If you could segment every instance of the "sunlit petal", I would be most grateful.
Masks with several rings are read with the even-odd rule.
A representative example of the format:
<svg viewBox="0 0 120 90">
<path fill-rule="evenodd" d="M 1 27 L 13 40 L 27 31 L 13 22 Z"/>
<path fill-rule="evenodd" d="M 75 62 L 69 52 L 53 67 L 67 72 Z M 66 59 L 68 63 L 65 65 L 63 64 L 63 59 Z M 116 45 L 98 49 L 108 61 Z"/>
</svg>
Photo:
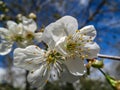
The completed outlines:
<svg viewBox="0 0 120 90">
<path fill-rule="evenodd" d="M 39 68 L 40 65 L 44 63 L 44 50 L 43 50 L 36 46 L 32 45 L 25 48 L 26 49 L 19 48 L 15 49 L 14 52 L 14 65 L 18 67 L 25 68 L 23 69 L 31 70 L 31 71 Z"/>
<path fill-rule="evenodd" d="M 96 36 L 96 30 L 94 26 L 93 25 L 90 25 L 86 26 L 81 29 L 80 30 L 80 34 L 86 35 L 83 37 L 85 38 L 90 38 L 92 41 Z"/>
<path fill-rule="evenodd" d="M 29 73 L 28 78 L 28 80 L 33 87 L 42 88 L 46 83 L 50 75 L 50 73 L 48 69 L 46 70 L 45 71 L 46 67 L 45 65 L 41 65 L 40 68 L 33 72 Z"/>
<path fill-rule="evenodd" d="M 10 52 L 12 48 L 13 42 L 3 41 L 0 43 L 0 55 L 5 55 L 9 53 L 10 53 Z"/>
<path fill-rule="evenodd" d="M 42 40 L 42 33 L 40 32 L 38 32 L 34 34 L 34 37 L 37 42 L 41 42 Z"/>
<path fill-rule="evenodd" d="M 67 67 L 70 73 L 76 76 L 82 76 L 85 72 L 84 61 L 82 60 L 78 57 L 73 57 L 75 58 L 68 58 L 68 60 L 65 60 L 65 64 Z"/>
<path fill-rule="evenodd" d="M 99 45 L 97 44 L 98 43 L 93 42 L 85 44 L 84 49 L 83 47 L 84 51 L 84 54 L 88 56 L 87 59 L 91 59 L 96 58 L 98 53 L 99 53 L 100 49 Z"/>
<path fill-rule="evenodd" d="M 36 22 L 34 20 L 26 18 L 27 17 L 23 17 L 23 23 L 24 29 L 28 31 L 35 32 L 35 31 L 37 28 Z"/>
<path fill-rule="evenodd" d="M 46 27 L 44 32 L 43 35 L 43 41 L 49 45 L 47 46 L 50 46 L 51 48 L 53 46 L 54 47 L 57 42 L 58 41 L 63 37 L 70 35 L 74 33 L 75 33 L 76 29 L 77 31 L 78 25 L 77 20 L 73 17 L 69 16 L 65 16 L 61 18 L 57 21 L 53 23 L 52 23 Z M 51 44 L 53 45 L 51 46 Z"/>
</svg>

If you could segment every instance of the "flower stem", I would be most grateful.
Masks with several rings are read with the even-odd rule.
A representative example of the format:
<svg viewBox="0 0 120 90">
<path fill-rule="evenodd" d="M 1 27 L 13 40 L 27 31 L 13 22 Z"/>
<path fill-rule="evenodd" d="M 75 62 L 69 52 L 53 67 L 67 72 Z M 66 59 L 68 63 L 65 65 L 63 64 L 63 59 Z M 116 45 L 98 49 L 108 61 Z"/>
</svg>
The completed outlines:
<svg viewBox="0 0 120 90">
<path fill-rule="evenodd" d="M 98 69 L 105 77 L 107 81 L 113 89 L 114 90 L 116 90 L 114 86 L 112 84 L 109 79 L 109 76 L 99 68 Z"/>
<path fill-rule="evenodd" d="M 27 79 L 27 78 L 29 71 L 26 70 L 26 76 L 25 74 L 26 82 L 26 89 L 24 90 L 30 90 L 30 85 Z"/>
<path fill-rule="evenodd" d="M 120 57 L 118 56 L 114 56 L 106 55 L 98 54 L 98 57 L 103 58 L 111 59 L 115 60 L 119 60 L 120 62 Z"/>
</svg>

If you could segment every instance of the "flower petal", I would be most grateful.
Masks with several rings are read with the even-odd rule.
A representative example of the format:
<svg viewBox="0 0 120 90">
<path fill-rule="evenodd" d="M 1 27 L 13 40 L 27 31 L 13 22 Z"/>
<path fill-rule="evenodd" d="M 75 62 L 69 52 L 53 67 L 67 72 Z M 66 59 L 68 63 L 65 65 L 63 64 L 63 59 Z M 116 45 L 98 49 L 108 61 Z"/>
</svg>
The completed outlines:
<svg viewBox="0 0 120 90">
<path fill-rule="evenodd" d="M 36 87 L 39 88 L 37 87 L 41 88 L 45 85 L 50 75 L 50 73 L 48 69 L 45 71 L 46 66 L 45 65 L 41 65 L 41 67 L 35 71 L 30 73 L 29 74 L 27 78 L 29 82 L 30 82 L 33 87 Z M 42 74 L 46 73 L 45 74 L 45 75 Z"/>
<path fill-rule="evenodd" d="M 96 36 L 96 30 L 93 25 L 90 25 L 86 26 L 81 29 L 80 30 L 80 34 L 84 34 L 86 37 L 84 38 L 90 38 L 91 36 L 92 41 Z"/>
<path fill-rule="evenodd" d="M 98 53 L 99 53 L 100 49 L 99 45 L 96 43 L 94 42 L 90 42 L 92 43 L 86 43 L 83 49 L 84 49 L 84 54 L 89 56 L 87 58 L 87 59 L 91 59 L 96 58 Z M 88 49 L 89 49 L 89 50 L 88 51 Z"/>
<path fill-rule="evenodd" d="M 42 33 L 40 32 L 38 32 L 34 34 L 35 39 L 37 42 L 41 42 L 42 40 Z"/>
<path fill-rule="evenodd" d="M 26 49 L 19 48 L 15 49 L 14 52 L 14 64 L 16 67 L 20 67 L 26 69 L 27 70 L 31 70 L 31 71 L 39 68 L 42 63 L 43 65 L 44 61 L 44 50 L 43 50 L 38 47 L 34 45 L 32 45 L 25 48 Z"/>
<path fill-rule="evenodd" d="M 8 29 L 4 28 L 0 28 L 0 37 L 1 39 L 5 39 L 7 35 L 8 37 L 9 33 Z"/>
<path fill-rule="evenodd" d="M 80 76 L 76 76 L 70 73 L 66 66 L 62 66 L 64 67 L 62 74 L 61 72 L 61 79 L 59 80 L 66 82 L 72 83 L 80 79 Z"/>
<path fill-rule="evenodd" d="M 1 44 L 0 42 L 0 55 L 5 55 L 9 53 L 10 53 L 11 49 L 12 51 L 12 46 L 13 42 L 4 41 L 3 40 Z"/>
<path fill-rule="evenodd" d="M 9 37 L 11 33 L 12 36 L 17 35 L 21 35 L 23 32 L 23 24 L 21 23 L 18 24 L 13 21 L 8 21 L 7 24 L 9 32 Z"/>
<path fill-rule="evenodd" d="M 73 58 L 67 58 L 69 59 L 65 60 L 65 64 L 67 67 L 70 73 L 76 76 L 82 76 L 85 72 L 84 61 L 82 59 L 81 61 L 79 57 L 75 57 Z"/>
<path fill-rule="evenodd" d="M 70 16 L 65 16 L 60 19 L 55 22 L 59 24 L 60 22 L 64 27 L 66 30 L 67 31 L 63 30 L 66 32 L 70 35 L 72 35 L 74 32 L 75 34 L 75 32 L 78 28 L 78 23 L 76 19 L 74 17 Z"/>
<path fill-rule="evenodd" d="M 28 31 L 35 32 L 36 28 L 37 30 L 37 25 L 35 21 L 33 19 L 29 19 L 25 17 L 23 17 L 23 23 L 24 29 Z"/>
<path fill-rule="evenodd" d="M 66 40 L 65 42 L 66 38 L 67 37 L 62 37 L 56 44 L 54 48 L 62 55 L 66 56 L 67 54 L 65 46 L 66 44 Z"/>
<path fill-rule="evenodd" d="M 7 25 L 8 29 L 10 32 L 11 33 L 17 33 L 16 29 L 17 27 L 17 23 L 16 23 L 13 21 L 7 21 Z"/>
<path fill-rule="evenodd" d="M 53 23 L 52 23 L 46 27 L 42 37 L 44 42 L 48 44 L 48 46 L 52 47 L 53 49 L 55 45 L 61 38 L 72 34 L 75 33 L 75 32 L 78 28 L 78 24 L 76 19 L 73 17 L 69 16 L 65 16 L 63 17 L 57 21 Z"/>
<path fill-rule="evenodd" d="M 7 25 L 8 29 L 13 30 L 13 28 L 17 26 L 17 25 L 18 24 L 13 21 L 7 21 Z"/>
</svg>

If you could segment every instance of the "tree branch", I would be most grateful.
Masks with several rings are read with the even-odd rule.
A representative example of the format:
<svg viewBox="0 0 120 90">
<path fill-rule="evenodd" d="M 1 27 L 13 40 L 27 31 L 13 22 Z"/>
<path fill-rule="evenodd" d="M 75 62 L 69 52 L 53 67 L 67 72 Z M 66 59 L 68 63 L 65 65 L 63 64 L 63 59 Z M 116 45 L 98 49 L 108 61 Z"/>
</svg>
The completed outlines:
<svg viewBox="0 0 120 90">
<path fill-rule="evenodd" d="M 118 56 L 112 56 L 99 54 L 98 53 L 98 57 L 101 58 L 105 58 L 109 59 L 118 60 L 120 61 L 120 57 Z"/>
<path fill-rule="evenodd" d="M 93 20 L 95 16 L 99 13 L 101 9 L 106 2 L 106 0 L 102 0 L 101 2 L 97 7 L 95 12 L 91 15 L 90 15 L 83 25 L 81 27 L 85 26 L 86 24 Z M 89 4 L 88 9 L 90 8 L 91 2 L 92 0 L 90 2 L 90 6 Z"/>
</svg>

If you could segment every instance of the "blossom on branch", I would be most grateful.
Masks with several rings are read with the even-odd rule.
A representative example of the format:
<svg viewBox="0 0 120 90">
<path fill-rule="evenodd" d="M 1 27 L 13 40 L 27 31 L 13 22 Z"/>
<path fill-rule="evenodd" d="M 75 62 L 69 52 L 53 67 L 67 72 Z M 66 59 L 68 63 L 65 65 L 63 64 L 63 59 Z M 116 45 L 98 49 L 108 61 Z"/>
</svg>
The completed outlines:
<svg viewBox="0 0 120 90">
<path fill-rule="evenodd" d="M 39 41 L 41 41 L 40 36 L 41 38 L 42 33 L 35 33 L 36 28 L 37 30 L 37 26 L 36 24 L 32 19 L 28 19 L 24 17 L 23 18 L 23 22 L 18 24 L 13 21 L 7 21 L 7 28 L 0 28 L 0 36 L 1 40 L 0 45 L 0 55 L 5 55 L 9 53 L 12 49 L 12 47 L 14 43 L 15 42 L 18 46 L 19 47 L 26 47 L 27 45 L 34 44 L 31 42 L 35 39 Z"/>
<path fill-rule="evenodd" d="M 94 42 L 93 41 L 96 36 L 96 31 L 93 25 L 86 26 L 79 30 L 78 29 L 78 23 L 76 19 L 74 17 L 70 16 L 65 16 L 60 19 L 53 23 L 52 23 L 46 27 L 44 32 L 42 38 L 45 43 L 47 43 L 48 47 L 50 47 L 52 50 L 53 48 L 62 55 L 68 58 L 64 61 L 64 63 L 69 69 L 69 70 L 73 75 L 77 75 L 78 76 L 83 74 L 83 69 L 82 72 L 80 68 L 84 68 L 84 60 L 87 59 L 91 59 L 96 58 L 98 53 L 99 53 L 99 49 L 100 49 L 98 45 Z"/>
<path fill-rule="evenodd" d="M 20 48 L 15 49 L 14 52 L 14 65 L 18 67 L 23 68 L 30 71 L 30 74 L 28 76 L 28 80 L 31 84 L 32 83 L 33 86 L 40 87 L 44 86 L 47 80 L 49 79 L 51 70 L 55 68 L 55 69 L 60 76 L 61 71 L 62 73 L 62 68 L 61 66 L 62 62 L 64 59 L 59 53 L 53 50 L 48 50 L 48 51 L 41 49 L 37 46 L 33 45 L 29 46 L 24 49 Z"/>
<path fill-rule="evenodd" d="M 95 26 L 90 25 L 78 30 L 78 24 L 76 19 L 70 16 L 67 16 L 63 17 L 57 21 L 49 25 L 45 28 L 45 30 L 42 35 L 41 39 L 48 45 L 48 49 L 46 50 L 42 49 L 37 46 L 33 45 L 31 45 L 25 48 L 18 48 L 14 50 L 14 65 L 16 66 L 30 71 L 29 75 L 28 76 L 28 80 L 32 85 L 36 87 L 40 87 L 44 86 L 47 80 L 49 80 L 50 74 L 53 69 L 57 71 L 57 75 L 60 76 L 63 71 L 63 69 L 67 67 L 67 69 L 70 73 L 72 76 L 79 77 L 85 74 L 86 73 L 86 69 L 84 65 L 84 60 L 87 59 L 92 59 L 97 57 L 97 53 L 99 53 L 99 46 L 92 40 L 94 39 L 96 35 L 96 31 L 94 27 Z M 25 28 L 29 30 L 29 27 L 27 27 Z"/>
</svg>

